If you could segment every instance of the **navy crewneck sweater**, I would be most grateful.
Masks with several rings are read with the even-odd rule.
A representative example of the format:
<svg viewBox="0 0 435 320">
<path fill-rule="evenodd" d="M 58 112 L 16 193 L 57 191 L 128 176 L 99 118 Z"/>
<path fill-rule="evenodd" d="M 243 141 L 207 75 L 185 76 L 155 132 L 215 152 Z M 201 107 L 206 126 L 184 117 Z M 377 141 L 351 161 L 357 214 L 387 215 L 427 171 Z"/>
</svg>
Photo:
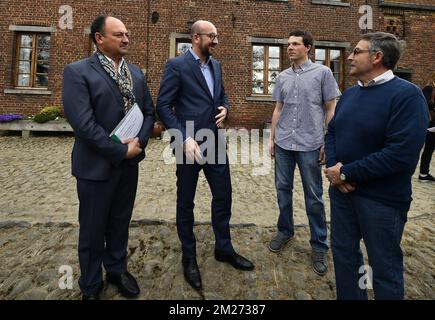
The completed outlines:
<svg viewBox="0 0 435 320">
<path fill-rule="evenodd" d="M 424 143 L 429 119 L 424 97 L 420 89 L 408 81 L 396 77 L 386 83 L 369 87 L 353 86 L 344 92 L 336 108 L 335 114 L 328 127 L 328 132 L 325 138 L 326 167 L 334 166 L 338 161 L 343 163 L 342 171 L 348 181 L 357 183 L 355 193 L 372 198 L 383 203 L 399 209 L 408 210 L 412 200 L 411 177 L 415 170 L 419 157 L 419 153 Z"/>
</svg>

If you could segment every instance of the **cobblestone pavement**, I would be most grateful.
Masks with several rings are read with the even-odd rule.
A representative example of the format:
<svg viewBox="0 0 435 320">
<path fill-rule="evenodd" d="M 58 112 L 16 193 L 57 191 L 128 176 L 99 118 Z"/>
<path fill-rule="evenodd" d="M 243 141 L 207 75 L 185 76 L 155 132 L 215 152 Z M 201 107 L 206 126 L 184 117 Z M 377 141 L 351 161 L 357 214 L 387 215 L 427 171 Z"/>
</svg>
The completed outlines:
<svg viewBox="0 0 435 320">
<path fill-rule="evenodd" d="M 75 178 L 71 176 L 70 156 L 74 138 L 65 136 L 35 137 L 26 140 L 16 136 L 0 137 L 0 194 L 1 200 L 0 221 L 55 222 L 68 222 L 73 223 L 77 222 L 78 204 Z M 274 183 L 273 165 L 269 168 L 252 163 L 252 158 L 244 161 L 250 164 L 231 164 L 231 172 L 233 191 L 233 212 L 231 224 L 255 224 L 259 226 L 272 226 L 276 224 L 278 213 Z M 168 144 L 166 141 L 151 139 L 146 151 L 147 157 L 140 165 L 140 176 L 133 216 L 133 220 L 149 219 L 175 222 L 176 187 L 175 164 L 166 164 L 162 157 Z M 415 175 L 413 179 L 413 200 L 409 217 L 419 216 L 423 214 L 433 214 L 435 210 L 434 184 L 419 183 Z M 201 173 L 196 195 L 195 217 L 198 222 L 210 221 L 210 212 L 211 194 L 203 174 Z M 294 215 L 296 224 L 307 224 L 301 180 L 296 172 L 294 192 Z M 329 200 L 327 192 L 324 192 L 325 207 L 329 221 Z M 324 190 L 328 188 L 327 180 L 323 178 Z M 431 168 L 435 168 L 434 160 Z"/>
<path fill-rule="evenodd" d="M 181 255 L 175 227 L 175 165 L 164 164 L 162 154 L 168 142 L 152 139 L 147 149 L 147 158 L 140 165 L 140 178 L 129 243 L 129 268 L 137 277 L 142 290 L 140 299 L 335 299 L 334 278 L 331 254 L 328 258 L 331 271 L 324 277 L 316 276 L 310 266 L 309 230 L 305 214 L 302 188 L 299 176 L 295 174 L 294 206 L 297 238 L 278 254 L 271 254 L 266 247 L 267 241 L 273 236 L 278 211 L 273 180 L 273 168 L 260 168 L 256 163 L 231 165 L 233 189 L 232 237 L 236 248 L 255 262 L 257 268 L 252 272 L 240 272 L 213 259 L 213 235 L 210 225 L 210 193 L 205 179 L 202 175 L 198 185 L 195 211 L 196 221 L 201 223 L 195 229 L 198 241 L 198 260 L 205 288 L 203 298 L 190 289 L 183 279 L 180 263 Z M 74 138 L 67 136 L 37 136 L 26 140 L 14 135 L 0 137 L 0 258 L 0 299 L 76 299 L 81 297 L 76 282 L 78 276 L 77 247 L 77 217 L 78 203 L 74 179 L 70 173 L 70 153 Z M 416 174 L 413 179 L 413 201 L 402 242 L 405 261 L 406 299 L 435 299 L 435 273 L 433 269 L 435 262 L 435 185 L 416 182 Z M 61 290 L 58 286 L 60 265 L 69 265 L 73 268 L 74 286 L 72 290 Z M 107 285 L 102 296 L 107 299 L 121 299 L 112 285 Z M 329 198 L 324 194 L 325 207 L 329 218 Z"/>
</svg>

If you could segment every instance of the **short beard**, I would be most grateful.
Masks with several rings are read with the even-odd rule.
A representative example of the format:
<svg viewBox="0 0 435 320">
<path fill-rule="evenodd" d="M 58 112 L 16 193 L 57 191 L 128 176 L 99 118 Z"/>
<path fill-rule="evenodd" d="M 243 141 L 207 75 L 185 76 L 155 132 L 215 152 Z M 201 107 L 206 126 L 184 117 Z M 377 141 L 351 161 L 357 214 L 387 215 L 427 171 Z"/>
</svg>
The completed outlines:
<svg viewBox="0 0 435 320">
<path fill-rule="evenodd" d="M 201 53 L 206 57 L 212 56 L 211 55 L 211 54 L 208 48 L 209 47 L 200 47 Z"/>
</svg>

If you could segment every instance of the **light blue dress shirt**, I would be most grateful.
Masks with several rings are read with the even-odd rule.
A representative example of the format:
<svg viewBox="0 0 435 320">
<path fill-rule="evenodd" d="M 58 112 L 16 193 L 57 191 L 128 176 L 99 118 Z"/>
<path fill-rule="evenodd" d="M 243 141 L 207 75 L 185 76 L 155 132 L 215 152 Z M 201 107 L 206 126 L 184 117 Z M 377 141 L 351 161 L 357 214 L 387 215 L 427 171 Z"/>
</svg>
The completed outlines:
<svg viewBox="0 0 435 320">
<path fill-rule="evenodd" d="M 211 56 L 207 59 L 206 63 L 202 63 L 201 59 L 200 59 L 192 49 L 189 49 L 190 52 L 198 63 L 199 63 L 200 67 L 201 70 L 205 78 L 208 87 L 212 97 L 214 96 L 214 80 L 211 69 L 209 65 L 211 60 Z"/>
</svg>

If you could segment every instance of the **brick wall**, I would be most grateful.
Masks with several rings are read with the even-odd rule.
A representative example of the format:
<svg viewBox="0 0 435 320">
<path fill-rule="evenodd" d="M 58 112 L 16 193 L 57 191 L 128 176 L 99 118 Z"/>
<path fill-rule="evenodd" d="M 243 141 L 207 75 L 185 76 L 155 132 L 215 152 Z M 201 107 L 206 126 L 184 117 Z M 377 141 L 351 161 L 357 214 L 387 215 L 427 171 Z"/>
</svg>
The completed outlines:
<svg viewBox="0 0 435 320">
<path fill-rule="evenodd" d="M 382 24 L 382 31 L 386 31 L 390 16 L 397 19 L 401 22 L 400 30 L 403 31 L 404 40 L 406 41 L 406 48 L 398 64 L 399 68 L 412 70 L 412 81 L 421 87 L 426 84 L 430 76 L 435 70 L 435 49 L 434 45 L 435 41 L 435 12 L 397 9 L 384 9 L 380 14 L 379 19 Z"/>
<path fill-rule="evenodd" d="M 155 102 L 164 65 L 169 55 L 169 37 L 171 33 L 188 33 L 188 21 L 202 19 L 211 20 L 216 26 L 221 39 L 215 57 L 221 61 L 223 67 L 225 87 L 233 108 L 229 124 L 236 127 L 259 128 L 265 121 L 269 121 L 274 107 L 274 102 L 247 101 L 247 97 L 251 96 L 251 84 L 252 44 L 247 42 L 247 36 L 265 38 L 286 38 L 290 30 L 303 28 L 311 32 L 316 40 L 340 42 L 349 42 L 351 47 L 344 52 L 346 58 L 361 34 L 358 23 L 361 16 L 358 11 L 359 6 L 366 4 L 366 0 L 350 0 L 351 6 L 347 7 L 311 4 L 310 0 L 297 0 L 286 2 L 281 2 L 250 0 L 211 0 L 207 1 L 191 0 L 124 0 L 108 2 L 100 1 L 78 1 L 40 0 L 22 0 L 16 3 L 0 2 L 0 62 L 2 66 L 0 77 L 0 113 L 12 113 L 33 114 L 46 105 L 61 105 L 62 71 L 66 64 L 87 57 L 89 49 L 88 36 L 85 32 L 96 15 L 103 13 L 112 14 L 120 18 L 131 32 L 130 54 L 127 59 L 146 70 L 152 95 Z M 52 36 L 52 47 L 50 51 L 49 89 L 53 93 L 48 96 L 41 96 L 3 93 L 5 88 L 12 88 L 15 40 L 15 33 L 9 30 L 9 25 L 36 25 L 56 28 Z M 425 82 L 429 72 L 434 70 L 434 26 L 435 14 L 431 11 L 405 9 L 399 12 L 404 20 L 405 39 L 408 43 L 408 47 L 399 66 L 413 70 L 412 81 L 421 86 Z M 73 30 L 61 30 L 57 24 L 61 15 L 58 11 L 61 5 L 70 5 L 73 9 Z M 391 11 L 386 13 L 372 0 L 367 3 L 373 7 L 374 30 L 385 30 L 384 15 L 391 15 Z M 155 24 L 148 20 L 152 12 L 159 12 L 159 20 Z M 283 47 L 283 68 L 290 66 Z M 355 81 L 346 75 L 346 87 Z M 347 64 L 344 73 L 349 73 Z"/>
</svg>

